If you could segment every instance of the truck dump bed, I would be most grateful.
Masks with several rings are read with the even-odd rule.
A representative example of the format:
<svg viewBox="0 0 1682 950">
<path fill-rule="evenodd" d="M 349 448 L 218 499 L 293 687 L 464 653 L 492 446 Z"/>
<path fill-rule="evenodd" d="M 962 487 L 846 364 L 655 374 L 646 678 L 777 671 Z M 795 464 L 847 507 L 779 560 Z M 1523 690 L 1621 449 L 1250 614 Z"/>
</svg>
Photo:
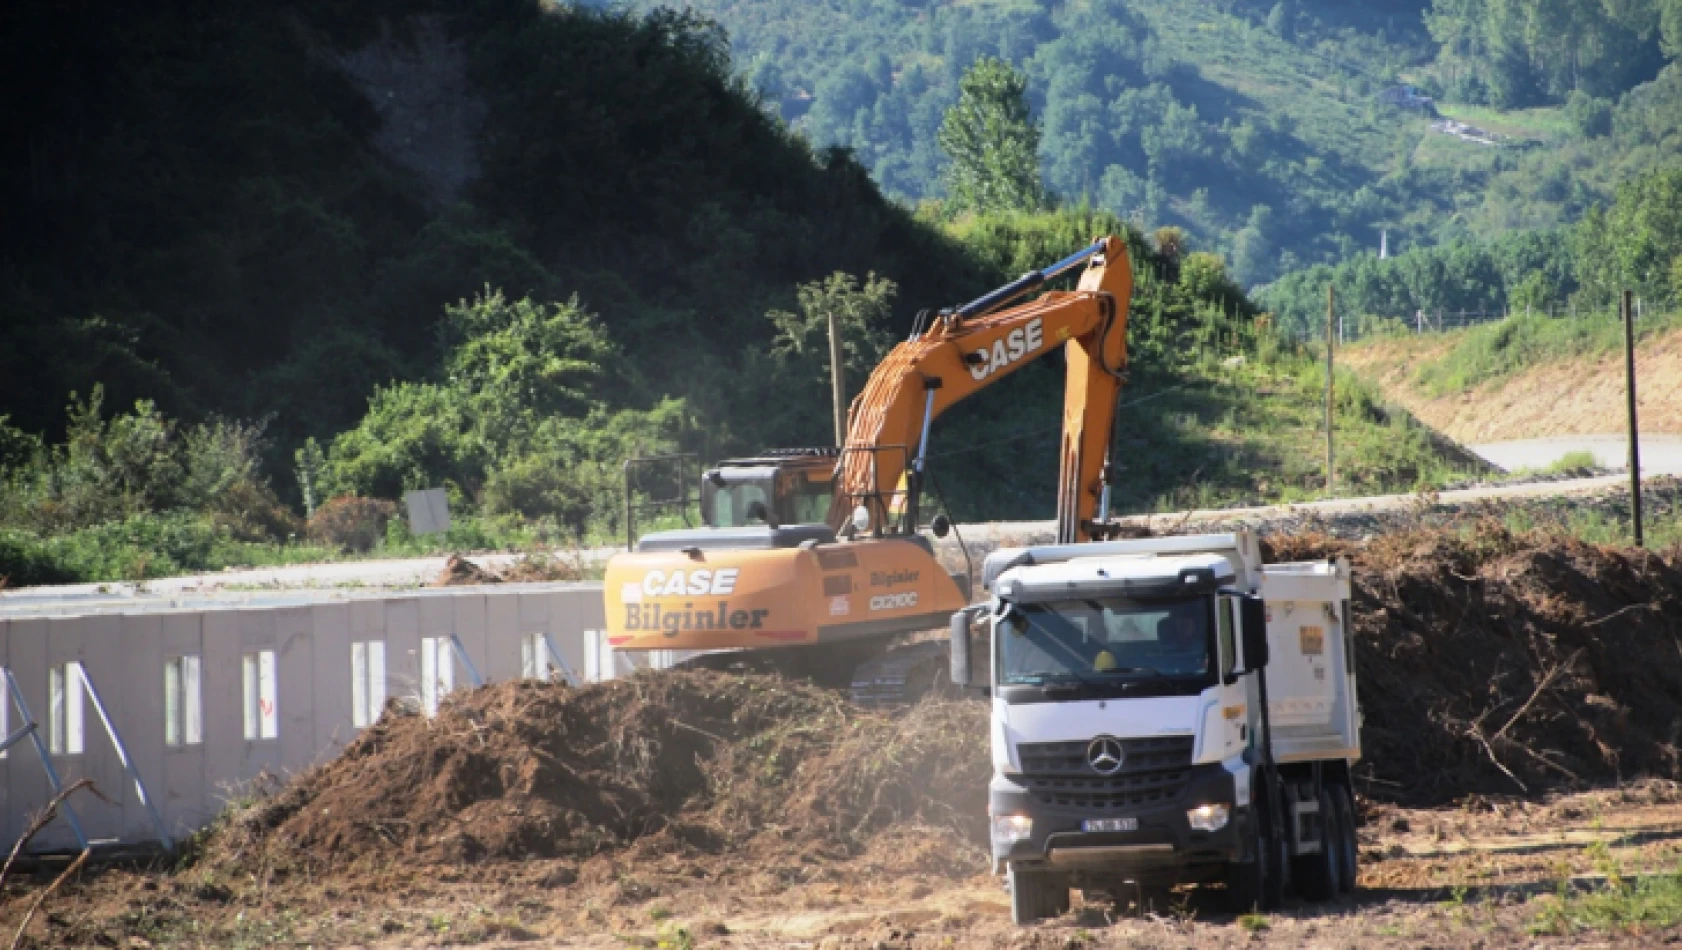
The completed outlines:
<svg viewBox="0 0 1682 950">
<path fill-rule="evenodd" d="M 1360 756 L 1358 705 L 1352 645 L 1347 622 L 1347 606 L 1350 595 L 1350 573 L 1347 561 L 1270 564 L 1262 567 L 1260 591 L 1266 605 L 1271 659 L 1266 671 L 1274 757 L 1280 763 L 1340 758 L 1352 761 Z"/>
</svg>

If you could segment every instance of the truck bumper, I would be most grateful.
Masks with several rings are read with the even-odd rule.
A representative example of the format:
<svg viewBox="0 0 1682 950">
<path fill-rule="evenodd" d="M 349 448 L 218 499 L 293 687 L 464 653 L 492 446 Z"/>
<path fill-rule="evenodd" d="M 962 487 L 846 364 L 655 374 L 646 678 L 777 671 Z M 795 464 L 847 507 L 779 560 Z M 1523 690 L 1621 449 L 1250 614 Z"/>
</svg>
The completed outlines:
<svg viewBox="0 0 1682 950">
<path fill-rule="evenodd" d="M 1008 864 L 1020 867 L 1105 875 L 1121 874 L 1144 883 L 1196 881 L 1216 876 L 1230 862 L 1244 859 L 1245 833 L 1252 819 L 1249 806 L 1237 807 L 1233 774 L 1217 763 L 1194 766 L 1189 781 L 1173 800 L 1136 810 L 1091 810 L 1062 807 L 1039 800 L 1032 792 L 1012 782 L 1008 776 L 995 775 L 989 789 L 989 815 L 1019 815 L 1032 819 L 1030 836 L 1015 842 L 992 841 L 992 855 L 996 872 Z M 1194 831 L 1189 825 L 1187 810 L 1206 804 L 1226 804 L 1232 809 L 1227 824 L 1216 832 Z M 1084 820 L 1136 818 L 1137 830 L 1123 832 L 1083 832 Z"/>
</svg>

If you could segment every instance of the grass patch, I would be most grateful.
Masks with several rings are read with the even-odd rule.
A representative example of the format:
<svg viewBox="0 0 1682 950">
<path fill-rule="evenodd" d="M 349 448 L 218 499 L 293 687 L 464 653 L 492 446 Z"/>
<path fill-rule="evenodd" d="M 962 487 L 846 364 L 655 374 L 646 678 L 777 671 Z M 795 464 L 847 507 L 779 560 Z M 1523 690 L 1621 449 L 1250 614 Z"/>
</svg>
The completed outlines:
<svg viewBox="0 0 1682 950">
<path fill-rule="evenodd" d="M 1453 348 L 1419 369 L 1415 379 L 1422 390 L 1434 397 L 1467 391 L 1478 385 L 1512 376 L 1537 365 L 1581 356 L 1615 352 L 1623 346 L 1622 324 L 1604 314 L 1577 318 L 1554 318 L 1536 314 L 1516 314 L 1499 321 L 1463 331 Z M 1646 315 L 1637 326 L 1637 340 L 1682 327 L 1682 314 Z"/>
<path fill-rule="evenodd" d="M 1565 936 L 1586 932 L 1638 934 L 1671 928 L 1682 922 L 1682 866 L 1672 870 L 1631 878 L 1627 875 L 1608 844 L 1602 840 L 1587 848 L 1592 865 L 1605 877 L 1603 883 L 1593 889 L 1581 890 L 1571 887 L 1569 880 L 1562 880 L 1555 895 L 1545 903 L 1530 925 L 1532 933 Z"/>
<path fill-rule="evenodd" d="M 1599 468 L 1598 460 L 1592 451 L 1584 450 L 1576 450 L 1565 454 L 1547 466 L 1543 471 L 1548 474 L 1559 475 L 1573 475 L 1591 472 Z"/>
<path fill-rule="evenodd" d="M 1249 504 L 1290 503 L 1324 497 L 1324 367 L 1308 352 L 1283 351 L 1233 367 L 1210 360 L 1169 379 L 1141 372 L 1124 397 L 1118 429 L 1117 457 L 1123 460 L 1122 478 L 1115 487 L 1115 506 L 1122 513 L 1215 508 Z M 1439 487 L 1485 469 L 1481 462 L 1445 443 L 1401 408 L 1386 403 L 1374 386 L 1348 372 L 1337 373 L 1334 430 L 1339 495 L 1402 493 Z"/>
<path fill-rule="evenodd" d="M 1271 922 L 1265 915 L 1254 913 L 1246 913 L 1237 918 L 1238 925 L 1247 932 L 1255 933 L 1271 929 Z"/>
</svg>

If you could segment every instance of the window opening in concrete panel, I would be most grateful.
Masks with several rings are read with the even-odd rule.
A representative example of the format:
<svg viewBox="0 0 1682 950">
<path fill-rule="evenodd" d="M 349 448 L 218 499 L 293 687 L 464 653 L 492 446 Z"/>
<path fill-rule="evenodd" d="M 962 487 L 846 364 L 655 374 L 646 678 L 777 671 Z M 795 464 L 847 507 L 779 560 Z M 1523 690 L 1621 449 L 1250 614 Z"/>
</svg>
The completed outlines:
<svg viewBox="0 0 1682 950">
<path fill-rule="evenodd" d="M 421 639 L 421 699 L 424 712 L 429 716 L 435 715 L 441 700 L 453 690 L 454 678 L 454 665 L 453 646 L 450 637 L 427 637 Z"/>
<path fill-rule="evenodd" d="M 202 744 L 202 706 L 200 668 L 200 658 L 195 655 L 185 655 L 167 659 L 165 667 L 165 746 L 176 747 Z"/>
<path fill-rule="evenodd" d="M 352 642 L 352 682 L 353 725 L 357 728 L 363 728 L 377 721 L 386 699 L 385 643 L 380 640 Z"/>
<path fill-rule="evenodd" d="M 546 635 L 542 632 L 528 633 L 521 639 L 522 655 L 522 677 L 530 679 L 549 680 L 551 673 L 550 658 L 546 641 Z"/>
<path fill-rule="evenodd" d="M 244 655 L 242 665 L 244 725 L 244 735 L 247 740 L 273 739 L 278 737 L 278 720 L 276 704 L 277 689 L 275 655 L 273 651 L 266 650 Z"/>
<path fill-rule="evenodd" d="M 84 686 L 81 674 L 81 666 L 76 660 L 49 667 L 49 751 L 54 754 L 75 755 L 84 752 Z"/>
</svg>

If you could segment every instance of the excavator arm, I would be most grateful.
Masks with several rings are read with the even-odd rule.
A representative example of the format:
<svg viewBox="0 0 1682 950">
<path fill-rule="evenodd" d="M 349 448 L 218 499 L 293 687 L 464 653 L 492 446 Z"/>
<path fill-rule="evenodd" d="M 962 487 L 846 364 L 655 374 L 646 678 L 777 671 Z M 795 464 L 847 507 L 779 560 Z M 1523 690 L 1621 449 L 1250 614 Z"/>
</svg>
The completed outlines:
<svg viewBox="0 0 1682 950">
<path fill-rule="evenodd" d="M 1059 543 L 1089 540 L 1105 486 L 1110 438 L 1119 390 L 1125 381 L 1127 308 L 1134 279 L 1124 241 L 1108 236 L 1051 267 L 1031 273 L 964 306 L 945 311 L 894 348 L 874 372 L 850 408 L 847 438 L 829 521 L 841 530 L 859 506 L 870 513 L 869 530 L 878 533 L 916 530 L 916 508 L 932 422 L 952 406 L 1061 347 L 1067 360 L 1057 513 Z M 1047 292 L 1031 302 L 999 309 L 1085 263 L 1076 290 Z"/>
</svg>

